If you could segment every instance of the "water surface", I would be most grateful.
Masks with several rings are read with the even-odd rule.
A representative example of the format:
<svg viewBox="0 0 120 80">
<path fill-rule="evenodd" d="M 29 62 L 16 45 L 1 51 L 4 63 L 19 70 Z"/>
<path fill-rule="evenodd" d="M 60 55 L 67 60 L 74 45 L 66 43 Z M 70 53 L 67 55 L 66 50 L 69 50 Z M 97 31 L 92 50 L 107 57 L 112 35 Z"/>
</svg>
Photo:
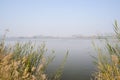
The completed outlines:
<svg viewBox="0 0 120 80">
<path fill-rule="evenodd" d="M 64 71 L 63 73 L 62 80 L 90 80 L 91 75 L 94 71 L 95 69 L 95 65 L 93 64 L 93 60 L 91 56 L 89 55 L 95 55 L 97 54 L 94 49 L 92 43 L 93 40 L 91 39 L 10 39 L 5 41 L 8 43 L 12 43 L 12 44 L 16 42 L 25 42 L 32 41 L 32 42 L 37 44 L 38 45 L 39 45 L 44 42 L 45 42 L 46 46 L 48 50 L 48 55 L 53 49 L 55 52 L 55 58 L 51 64 L 49 66 L 47 70 L 47 71 L 49 74 L 54 72 L 59 66 L 65 55 L 68 49 L 69 53 L 67 60 L 67 61 L 64 67 Z M 94 39 L 94 41 L 96 44 L 100 44 L 99 41 L 100 40 Z"/>
</svg>

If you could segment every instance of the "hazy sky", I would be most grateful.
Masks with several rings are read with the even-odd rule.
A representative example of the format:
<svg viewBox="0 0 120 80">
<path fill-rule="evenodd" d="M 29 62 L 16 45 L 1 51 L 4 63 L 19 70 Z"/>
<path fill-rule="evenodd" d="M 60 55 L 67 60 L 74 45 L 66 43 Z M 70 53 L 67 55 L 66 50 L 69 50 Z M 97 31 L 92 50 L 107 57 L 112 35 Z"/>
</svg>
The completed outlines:
<svg viewBox="0 0 120 80">
<path fill-rule="evenodd" d="M 109 33 L 113 32 L 113 25 L 112 25 L 115 19 L 120 23 L 120 0 L 0 0 L 0 34 L 2 34 L 6 28 L 10 30 L 8 36 L 26 36 L 43 35 L 62 36 L 68 36 L 77 34 L 86 35 Z"/>
</svg>

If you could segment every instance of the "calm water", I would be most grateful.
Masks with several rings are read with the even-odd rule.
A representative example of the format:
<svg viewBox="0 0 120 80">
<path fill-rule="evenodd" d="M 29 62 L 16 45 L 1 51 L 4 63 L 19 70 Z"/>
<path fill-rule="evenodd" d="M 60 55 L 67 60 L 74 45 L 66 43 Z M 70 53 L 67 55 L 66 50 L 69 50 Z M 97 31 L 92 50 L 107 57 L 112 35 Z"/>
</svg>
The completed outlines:
<svg viewBox="0 0 120 80">
<path fill-rule="evenodd" d="M 26 42 L 30 41 L 34 42 L 38 45 L 44 42 L 45 42 L 46 46 L 48 50 L 48 54 L 51 53 L 52 50 L 55 50 L 55 56 L 56 56 L 52 63 L 49 66 L 47 71 L 49 74 L 55 71 L 58 67 L 62 61 L 62 60 L 64 57 L 68 49 L 69 51 L 69 53 L 66 64 L 65 65 L 63 74 L 62 79 L 63 80 L 90 80 L 91 75 L 94 71 L 95 70 L 95 66 L 94 66 L 92 57 L 89 55 L 95 55 L 97 54 L 94 49 L 92 44 L 92 40 L 90 39 L 30 39 L 32 40 L 28 39 L 19 39 L 15 40 L 10 39 L 10 40 L 5 41 L 9 43 L 10 43 L 14 44 L 12 43 L 19 42 Z M 99 44 L 99 40 L 95 39 L 97 40 L 94 40 L 95 43 Z"/>
</svg>

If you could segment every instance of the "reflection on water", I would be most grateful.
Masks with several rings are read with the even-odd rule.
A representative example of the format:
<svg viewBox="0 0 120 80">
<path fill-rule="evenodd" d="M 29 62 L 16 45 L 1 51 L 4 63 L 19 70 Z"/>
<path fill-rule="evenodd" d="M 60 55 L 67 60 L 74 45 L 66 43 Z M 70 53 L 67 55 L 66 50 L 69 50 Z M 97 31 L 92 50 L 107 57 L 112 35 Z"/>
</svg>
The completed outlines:
<svg viewBox="0 0 120 80">
<path fill-rule="evenodd" d="M 90 80 L 90 78 L 93 71 L 94 73 L 95 66 L 94 66 L 92 57 L 89 55 L 94 55 L 96 54 L 92 45 L 92 40 L 90 39 L 18 39 L 14 40 L 10 39 L 12 40 L 6 40 L 7 43 L 9 43 L 13 44 L 18 41 L 19 42 L 26 42 L 30 41 L 34 42 L 38 45 L 42 43 L 43 42 L 45 42 L 46 46 L 48 50 L 48 54 L 51 53 L 51 50 L 55 50 L 55 56 L 56 56 L 52 63 L 49 66 L 47 71 L 49 74 L 53 72 L 53 71 L 57 69 L 65 55 L 68 49 L 69 51 L 69 53 L 66 64 L 65 65 L 63 74 L 62 79 L 63 80 Z M 96 39 L 97 40 L 93 40 L 97 43 L 100 41 Z"/>
</svg>

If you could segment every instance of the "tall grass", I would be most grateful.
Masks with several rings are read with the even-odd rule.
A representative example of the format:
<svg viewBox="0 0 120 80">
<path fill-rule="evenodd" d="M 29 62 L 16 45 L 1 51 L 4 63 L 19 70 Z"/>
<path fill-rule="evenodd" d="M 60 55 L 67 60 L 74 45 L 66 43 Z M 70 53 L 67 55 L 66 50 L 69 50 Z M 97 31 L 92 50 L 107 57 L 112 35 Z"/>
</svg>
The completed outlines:
<svg viewBox="0 0 120 80">
<path fill-rule="evenodd" d="M 60 80 L 61 76 L 62 76 L 62 72 L 63 68 L 65 62 L 67 58 L 67 55 L 66 55 L 62 64 L 64 64 L 61 66 L 60 66 L 56 72 L 52 77 L 52 79 L 48 74 L 47 76 L 46 70 L 48 66 L 49 63 L 54 59 L 54 55 L 50 56 L 51 57 L 46 57 L 45 54 L 47 50 L 45 46 L 45 44 L 43 44 L 36 48 L 36 46 L 31 43 L 33 42 L 23 43 L 17 43 L 13 46 L 11 47 L 5 46 L 5 38 L 4 36 L 2 40 L 1 38 L 0 47 L 0 80 Z"/>
<path fill-rule="evenodd" d="M 95 60 L 96 65 L 97 67 L 97 71 L 93 74 L 94 76 L 94 80 L 120 80 L 120 30 L 117 22 L 116 20 L 114 24 L 114 28 L 115 34 L 116 34 L 114 38 L 113 37 L 114 43 L 112 40 L 112 42 L 108 40 L 106 40 L 106 42 L 104 50 L 103 50 L 99 48 L 97 48 L 98 56 Z"/>
</svg>

